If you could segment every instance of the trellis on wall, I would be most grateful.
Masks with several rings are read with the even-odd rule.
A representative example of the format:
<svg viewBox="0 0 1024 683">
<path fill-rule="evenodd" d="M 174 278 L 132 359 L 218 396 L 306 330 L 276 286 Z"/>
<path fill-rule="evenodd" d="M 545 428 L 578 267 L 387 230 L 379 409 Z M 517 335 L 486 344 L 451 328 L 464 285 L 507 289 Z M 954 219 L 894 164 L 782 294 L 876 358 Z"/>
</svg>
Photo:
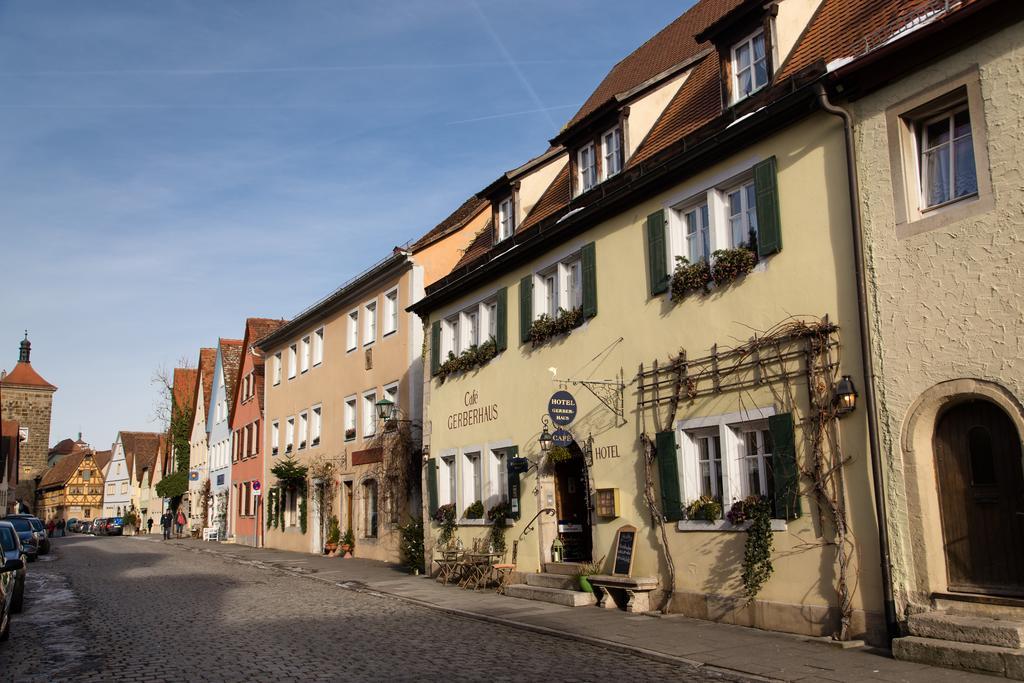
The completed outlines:
<svg viewBox="0 0 1024 683">
<path fill-rule="evenodd" d="M 658 459 L 658 440 L 648 433 L 648 424 L 656 435 L 672 429 L 681 406 L 691 404 L 695 399 L 735 393 L 741 410 L 749 391 L 768 389 L 780 407 L 792 411 L 798 402 L 793 389 L 801 384 L 806 392 L 808 410 L 797 424 L 804 438 L 797 440 L 800 494 L 809 495 L 816 504 L 821 540 L 801 547 L 828 545 L 835 549 L 836 574 L 834 582 L 841 621 L 836 639 L 849 640 L 852 611 L 852 596 L 856 589 L 855 543 L 848 526 L 844 491 L 843 466 L 846 462 L 838 441 L 837 412 L 832 402 L 839 368 L 840 337 L 838 327 L 826 316 L 820 319 L 790 318 L 761 333 L 754 334 L 747 342 L 727 349 L 714 345 L 709 354 L 691 359 L 683 348 L 666 363 L 653 362 L 650 367 L 640 366 L 636 377 L 638 409 L 641 423 L 641 441 L 645 457 L 645 499 L 654 520 L 659 525 L 670 586 L 661 609 L 668 612 L 675 589 L 675 567 L 667 546 L 666 511 L 656 495 L 653 471 Z"/>
</svg>

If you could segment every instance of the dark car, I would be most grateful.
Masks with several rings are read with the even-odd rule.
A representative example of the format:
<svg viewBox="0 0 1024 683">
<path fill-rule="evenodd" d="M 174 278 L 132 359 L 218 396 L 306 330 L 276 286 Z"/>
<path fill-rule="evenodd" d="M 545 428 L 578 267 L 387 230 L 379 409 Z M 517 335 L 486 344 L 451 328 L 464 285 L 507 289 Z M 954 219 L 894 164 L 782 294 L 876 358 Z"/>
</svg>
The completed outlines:
<svg viewBox="0 0 1024 683">
<path fill-rule="evenodd" d="M 29 561 L 35 561 L 38 555 L 38 547 L 35 533 L 27 516 L 10 515 L 4 518 L 4 521 L 9 522 L 15 529 Z"/>
<path fill-rule="evenodd" d="M 100 535 L 100 528 L 105 522 L 105 518 L 94 518 L 86 531 L 85 532 L 95 536 Z"/>
<path fill-rule="evenodd" d="M 0 567 L 0 641 L 8 640 L 10 632 L 10 619 L 18 581 L 17 576 L 18 571 L 24 569 L 24 561 L 20 559 L 7 559 L 5 554 L 3 563 Z"/>
<path fill-rule="evenodd" d="M 114 517 L 112 518 L 107 518 L 101 534 L 109 536 L 118 536 L 123 535 L 123 517 Z"/>
<path fill-rule="evenodd" d="M 38 549 L 38 555 L 45 555 L 49 553 L 50 549 L 50 542 L 44 523 L 33 515 L 23 514 L 8 515 L 5 519 L 11 521 L 17 518 L 28 520 L 36 540 L 35 544 Z"/>
<path fill-rule="evenodd" d="M 27 570 L 25 564 L 27 557 L 16 530 L 12 524 L 0 519 L 0 550 L 3 554 L 0 558 L 0 566 L 10 560 L 21 560 L 22 567 L 15 571 L 15 581 L 10 609 L 16 614 L 22 611 Z"/>
</svg>

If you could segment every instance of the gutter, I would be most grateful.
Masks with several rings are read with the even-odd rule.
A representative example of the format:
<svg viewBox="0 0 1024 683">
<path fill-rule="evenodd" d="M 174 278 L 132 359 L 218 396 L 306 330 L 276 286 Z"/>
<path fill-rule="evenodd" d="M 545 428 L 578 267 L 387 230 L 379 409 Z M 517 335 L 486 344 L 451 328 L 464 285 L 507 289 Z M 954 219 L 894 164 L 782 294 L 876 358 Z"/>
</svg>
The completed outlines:
<svg viewBox="0 0 1024 683">
<path fill-rule="evenodd" d="M 846 149 L 847 173 L 854 255 L 860 335 L 860 350 L 864 365 L 864 392 L 868 423 L 870 459 L 874 492 L 874 505 L 877 518 L 885 620 L 887 633 L 890 640 L 900 635 L 893 594 L 893 586 L 885 495 L 876 407 L 875 376 L 867 304 L 867 292 L 864 274 L 865 266 L 862 221 L 859 199 L 859 185 L 857 176 L 851 116 L 846 110 L 831 103 L 823 86 L 819 82 L 814 87 L 821 107 L 826 112 L 842 119 Z"/>
</svg>

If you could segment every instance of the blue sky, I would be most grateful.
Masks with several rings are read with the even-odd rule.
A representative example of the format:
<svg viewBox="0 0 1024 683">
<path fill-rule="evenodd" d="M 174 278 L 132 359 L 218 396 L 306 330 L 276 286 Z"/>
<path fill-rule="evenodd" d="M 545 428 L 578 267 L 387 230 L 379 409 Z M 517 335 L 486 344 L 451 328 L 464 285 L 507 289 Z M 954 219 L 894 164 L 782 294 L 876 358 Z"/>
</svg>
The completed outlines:
<svg viewBox="0 0 1024 683">
<path fill-rule="evenodd" d="M 57 386 L 50 443 L 80 431 L 95 447 L 108 447 L 119 429 L 154 429 L 152 371 L 214 344 L 218 337 L 241 337 L 246 316 L 290 317 L 395 247 L 417 237 L 501 173 L 541 152 L 612 65 L 693 4 L 690 0 L 645 0 L 627 5 L 609 0 L 400 0 L 217 0 L 141 2 L 88 0 L 3 0 L 0 4 L 0 228 L 4 278 L 0 332 L 0 367 L 11 369 L 24 328 L 30 331 L 35 369 Z"/>
</svg>

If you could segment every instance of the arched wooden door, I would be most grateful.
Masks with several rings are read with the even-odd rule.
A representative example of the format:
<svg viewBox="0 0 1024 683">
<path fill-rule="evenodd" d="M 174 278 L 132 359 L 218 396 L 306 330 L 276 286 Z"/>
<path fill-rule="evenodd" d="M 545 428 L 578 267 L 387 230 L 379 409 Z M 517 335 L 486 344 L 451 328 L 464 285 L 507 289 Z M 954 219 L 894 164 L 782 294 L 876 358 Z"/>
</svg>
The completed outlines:
<svg viewBox="0 0 1024 683">
<path fill-rule="evenodd" d="M 950 591 L 1019 596 L 1024 595 L 1024 475 L 1022 471 L 1020 439 L 1010 418 L 997 405 L 981 400 L 973 400 L 955 406 L 941 416 L 933 436 L 942 526 Z"/>
</svg>

